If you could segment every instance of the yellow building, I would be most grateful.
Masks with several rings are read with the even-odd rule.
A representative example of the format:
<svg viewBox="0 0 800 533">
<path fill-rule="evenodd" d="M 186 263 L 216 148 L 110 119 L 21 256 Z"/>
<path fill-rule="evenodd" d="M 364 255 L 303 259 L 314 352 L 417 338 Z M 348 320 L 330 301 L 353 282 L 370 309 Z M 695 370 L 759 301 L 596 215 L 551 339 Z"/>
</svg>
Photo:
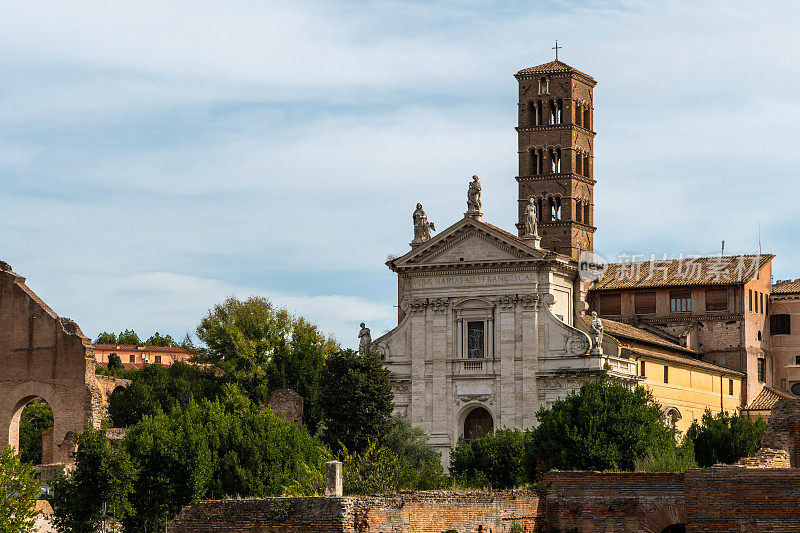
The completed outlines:
<svg viewBox="0 0 800 533">
<path fill-rule="evenodd" d="M 664 410 L 665 422 L 682 433 L 686 432 L 694 420 L 699 420 L 707 408 L 715 413 L 722 411 L 732 413 L 742 407 L 742 386 L 746 376 L 741 372 L 700 360 L 697 352 L 674 343 L 652 332 L 623 323 L 605 319 L 603 323 L 606 337 L 603 347 L 607 355 L 616 355 L 636 361 L 640 384 L 648 388 Z"/>
</svg>

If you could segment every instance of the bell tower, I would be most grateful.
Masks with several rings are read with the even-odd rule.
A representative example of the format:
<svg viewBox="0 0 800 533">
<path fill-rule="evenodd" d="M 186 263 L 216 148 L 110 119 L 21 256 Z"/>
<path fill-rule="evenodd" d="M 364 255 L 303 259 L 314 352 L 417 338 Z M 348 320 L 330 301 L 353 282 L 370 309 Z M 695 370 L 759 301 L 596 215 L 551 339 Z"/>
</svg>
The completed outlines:
<svg viewBox="0 0 800 533">
<path fill-rule="evenodd" d="M 519 193 L 517 227 L 521 237 L 524 231 L 525 209 L 531 197 L 535 199 L 542 247 L 577 259 L 582 250 L 593 250 L 593 235 L 596 229 L 593 225 L 593 150 L 595 134 L 593 130 L 593 92 L 596 82 L 593 78 L 556 59 L 546 64 L 521 70 L 514 75 L 519 84 L 518 137 L 519 173 L 517 177 Z"/>
</svg>

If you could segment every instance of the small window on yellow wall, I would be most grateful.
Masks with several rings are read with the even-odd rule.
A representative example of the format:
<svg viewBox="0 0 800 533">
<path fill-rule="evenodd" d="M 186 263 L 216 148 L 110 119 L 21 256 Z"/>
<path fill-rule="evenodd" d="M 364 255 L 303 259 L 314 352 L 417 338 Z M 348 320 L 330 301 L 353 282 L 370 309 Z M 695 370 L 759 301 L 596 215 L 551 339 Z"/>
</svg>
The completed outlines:
<svg viewBox="0 0 800 533">
<path fill-rule="evenodd" d="M 664 368 L 664 383 L 669 383 L 669 367 L 665 365 Z"/>
<path fill-rule="evenodd" d="M 733 396 L 732 395 L 734 394 L 734 383 L 732 379 L 729 379 L 729 395 Z"/>
<path fill-rule="evenodd" d="M 641 361 L 640 364 L 640 376 L 642 377 L 646 377 L 646 363 L 645 361 Z"/>
</svg>

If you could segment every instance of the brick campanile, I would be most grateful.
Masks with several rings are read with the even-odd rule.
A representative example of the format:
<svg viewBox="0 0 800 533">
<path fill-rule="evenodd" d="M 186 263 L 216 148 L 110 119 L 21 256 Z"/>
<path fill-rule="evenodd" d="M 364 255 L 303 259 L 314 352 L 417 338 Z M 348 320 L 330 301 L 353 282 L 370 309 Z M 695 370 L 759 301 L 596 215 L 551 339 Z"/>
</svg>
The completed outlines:
<svg viewBox="0 0 800 533">
<path fill-rule="evenodd" d="M 579 71 L 560 61 L 556 60 L 545 64 L 521 70 L 515 76 L 519 83 L 518 150 L 519 155 L 518 200 L 519 222 L 517 226 L 521 237 L 524 231 L 525 208 L 531 197 L 536 201 L 542 247 L 577 259 L 582 250 L 593 250 L 593 234 L 596 229 L 593 225 L 593 149 L 594 141 L 592 92 L 596 82 L 592 77 Z"/>
</svg>

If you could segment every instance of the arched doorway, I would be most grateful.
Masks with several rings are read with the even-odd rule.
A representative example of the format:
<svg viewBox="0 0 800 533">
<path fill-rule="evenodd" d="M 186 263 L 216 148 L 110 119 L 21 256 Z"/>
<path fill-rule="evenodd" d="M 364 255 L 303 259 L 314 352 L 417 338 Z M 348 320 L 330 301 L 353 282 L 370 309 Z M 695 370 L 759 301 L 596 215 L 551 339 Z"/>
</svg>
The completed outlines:
<svg viewBox="0 0 800 533">
<path fill-rule="evenodd" d="M 493 431 L 493 419 L 490 413 L 484 407 L 477 407 L 468 413 L 464 421 L 464 433 L 463 435 L 465 440 L 472 440 Z"/>
<path fill-rule="evenodd" d="M 663 529 L 662 533 L 686 533 L 686 528 L 685 524 L 681 523 L 679 524 L 672 524 Z"/>
<path fill-rule="evenodd" d="M 53 410 L 48 402 L 39 396 L 29 396 L 20 400 L 14 407 L 11 418 L 11 426 L 9 430 L 9 443 L 17 449 L 22 461 L 34 464 L 49 464 L 54 462 L 53 424 L 54 420 Z"/>
</svg>

